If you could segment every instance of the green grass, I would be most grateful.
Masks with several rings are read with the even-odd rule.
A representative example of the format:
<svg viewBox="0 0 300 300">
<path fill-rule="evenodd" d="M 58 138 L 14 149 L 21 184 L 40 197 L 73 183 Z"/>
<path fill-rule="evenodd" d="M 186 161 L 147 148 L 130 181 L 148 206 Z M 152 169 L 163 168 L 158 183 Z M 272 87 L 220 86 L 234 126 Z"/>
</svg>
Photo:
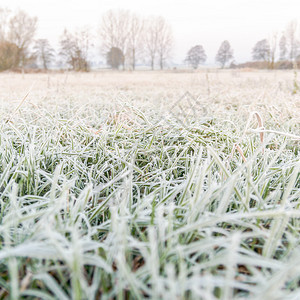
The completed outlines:
<svg viewBox="0 0 300 300">
<path fill-rule="evenodd" d="M 298 299 L 300 292 L 300 179 L 299 144 L 300 125 L 297 120 L 286 117 L 280 125 L 265 105 L 262 109 L 267 117 L 263 144 L 258 132 L 252 130 L 255 126 L 255 118 L 238 115 L 236 106 L 212 115 L 209 109 L 207 114 L 189 118 L 189 123 L 183 123 L 180 116 L 133 104 L 123 104 L 123 108 L 113 109 L 107 104 L 77 106 L 70 101 L 69 105 L 58 107 L 54 105 L 34 107 L 25 102 L 19 112 L 5 111 L 10 117 L 10 121 L 3 117 L 0 130 L 0 299 L 221 299 Z"/>
</svg>

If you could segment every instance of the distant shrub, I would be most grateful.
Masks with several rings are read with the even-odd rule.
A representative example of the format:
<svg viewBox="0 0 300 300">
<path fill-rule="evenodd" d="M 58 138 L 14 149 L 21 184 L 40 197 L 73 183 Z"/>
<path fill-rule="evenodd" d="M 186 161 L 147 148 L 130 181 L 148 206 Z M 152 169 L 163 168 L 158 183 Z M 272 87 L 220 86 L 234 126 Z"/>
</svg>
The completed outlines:
<svg viewBox="0 0 300 300">
<path fill-rule="evenodd" d="M 124 55 L 121 49 L 120 49 L 116 47 L 112 47 L 108 53 L 107 54 L 106 56 L 107 64 L 112 67 L 110 68 L 117 69 L 120 67 L 118 66 L 124 65 Z"/>
<path fill-rule="evenodd" d="M 278 69 L 292 69 L 293 67 L 293 63 L 290 61 L 284 60 L 286 61 L 280 61 L 275 64 L 275 68 Z"/>
<path fill-rule="evenodd" d="M 17 66 L 18 62 L 18 58 L 19 48 L 13 43 L 5 41 L 1 41 L 3 42 L 0 42 L 0 71 L 3 71 L 15 68 Z"/>
<path fill-rule="evenodd" d="M 251 61 L 253 62 L 248 62 L 240 64 L 231 64 L 230 68 L 243 68 L 262 69 L 271 69 L 271 65 L 270 62 L 266 61 Z M 285 60 L 283 61 L 279 61 L 274 64 L 274 69 L 293 69 L 294 65 L 292 61 Z M 300 61 L 297 61 L 297 68 L 300 68 Z"/>
</svg>

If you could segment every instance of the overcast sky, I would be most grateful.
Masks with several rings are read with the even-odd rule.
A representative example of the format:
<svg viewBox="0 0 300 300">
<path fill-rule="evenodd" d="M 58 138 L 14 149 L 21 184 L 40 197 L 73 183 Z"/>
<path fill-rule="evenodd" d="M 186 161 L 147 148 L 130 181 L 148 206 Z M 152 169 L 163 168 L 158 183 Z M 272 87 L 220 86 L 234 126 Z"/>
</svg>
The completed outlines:
<svg viewBox="0 0 300 300">
<path fill-rule="evenodd" d="M 128 9 L 143 16 L 156 15 L 163 15 L 172 26 L 175 40 L 175 47 L 173 53 L 174 61 L 181 63 L 190 47 L 197 44 L 202 44 L 208 56 L 208 62 L 213 63 L 217 51 L 221 42 L 226 39 L 230 42 L 234 50 L 234 57 L 237 62 L 242 62 L 251 59 L 251 49 L 256 41 L 267 37 L 277 30 L 280 34 L 291 20 L 297 20 L 300 25 L 300 0 L 184 0 L 118 0 L 112 1 L 102 0 L 0 0 L 0 6 L 12 9 L 20 8 L 39 19 L 38 26 L 37 38 L 48 38 L 53 45 L 57 46 L 58 39 L 64 28 L 73 29 L 88 25 L 95 30 L 99 26 L 101 15 L 111 8 Z"/>
</svg>

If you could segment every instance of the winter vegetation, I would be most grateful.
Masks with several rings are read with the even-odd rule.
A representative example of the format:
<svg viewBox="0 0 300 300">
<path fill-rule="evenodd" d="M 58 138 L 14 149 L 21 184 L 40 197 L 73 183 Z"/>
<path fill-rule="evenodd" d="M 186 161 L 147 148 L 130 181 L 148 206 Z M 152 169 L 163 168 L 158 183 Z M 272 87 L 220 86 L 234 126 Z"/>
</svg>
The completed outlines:
<svg viewBox="0 0 300 300">
<path fill-rule="evenodd" d="M 172 63 L 176 35 L 167 19 L 161 16 L 141 16 L 129 10 L 109 10 L 99 16 L 99 25 L 75 29 L 62 28 L 55 47 L 44 37 L 37 37 L 38 19 L 22 10 L 12 11 L 0 8 L 0 299 L 72 299 L 76 300 L 119 299 L 199 299 L 203 300 L 260 299 L 300 299 L 300 87 L 298 75 L 300 64 L 300 37 L 297 21 L 292 21 L 280 32 L 260 37 L 250 50 L 252 61 L 241 63 L 235 61 L 234 45 L 224 38 L 215 54 L 206 52 L 204 39 L 188 45 L 180 67 Z M 92 56 L 105 62 L 97 70 L 93 65 Z M 212 69 L 206 63 L 211 55 L 215 63 Z"/>
<path fill-rule="evenodd" d="M 97 28 L 87 27 L 80 28 L 73 32 L 66 28 L 62 30 L 62 34 L 58 38 L 58 50 L 52 47 L 46 37 L 35 39 L 38 26 L 38 17 L 31 16 L 23 10 L 13 11 L 0 7 L 0 72 L 8 70 L 27 72 L 38 70 L 46 71 L 50 69 L 59 69 L 86 72 L 92 70 L 91 55 L 91 50 L 98 55 L 92 59 L 105 60 L 101 68 L 106 68 L 135 71 L 138 65 L 151 69 L 171 69 L 176 67 L 172 62 L 175 41 L 172 27 L 164 17 L 160 16 L 142 17 L 128 10 L 109 10 L 99 17 L 99 24 Z M 215 56 L 215 64 L 222 68 L 240 68 L 277 69 L 296 69 L 300 64 L 300 43 L 298 25 L 294 19 L 280 32 L 275 32 L 260 40 L 248 51 L 252 53 L 253 61 L 241 63 L 234 60 L 234 50 L 229 41 L 223 40 Z M 186 57 L 182 59 L 183 68 L 189 68 L 196 69 L 207 61 L 207 55 L 203 46 L 206 41 L 200 41 L 201 43 L 191 47 L 187 52 Z"/>
<path fill-rule="evenodd" d="M 300 173 L 299 154 L 300 132 L 300 100 L 294 71 L 262 71 L 216 70 L 208 72 L 111 72 L 26 74 L 0 73 L 0 299 L 268 299 L 300 299 L 300 245 Z M 49 47 L 43 42 L 37 42 L 39 49 Z"/>
</svg>

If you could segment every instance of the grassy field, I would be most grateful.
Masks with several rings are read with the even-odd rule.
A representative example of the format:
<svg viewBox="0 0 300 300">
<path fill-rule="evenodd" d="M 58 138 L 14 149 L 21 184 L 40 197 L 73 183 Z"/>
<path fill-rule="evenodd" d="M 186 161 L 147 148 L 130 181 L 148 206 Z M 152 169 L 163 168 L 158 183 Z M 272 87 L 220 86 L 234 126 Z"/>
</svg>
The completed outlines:
<svg viewBox="0 0 300 300">
<path fill-rule="evenodd" d="M 211 71 L 194 73 L 150 72 L 104 72 L 84 74 L 0 74 L 0 299 L 245 299 L 300 299 L 300 92 L 293 72 L 267 72 Z"/>
</svg>

